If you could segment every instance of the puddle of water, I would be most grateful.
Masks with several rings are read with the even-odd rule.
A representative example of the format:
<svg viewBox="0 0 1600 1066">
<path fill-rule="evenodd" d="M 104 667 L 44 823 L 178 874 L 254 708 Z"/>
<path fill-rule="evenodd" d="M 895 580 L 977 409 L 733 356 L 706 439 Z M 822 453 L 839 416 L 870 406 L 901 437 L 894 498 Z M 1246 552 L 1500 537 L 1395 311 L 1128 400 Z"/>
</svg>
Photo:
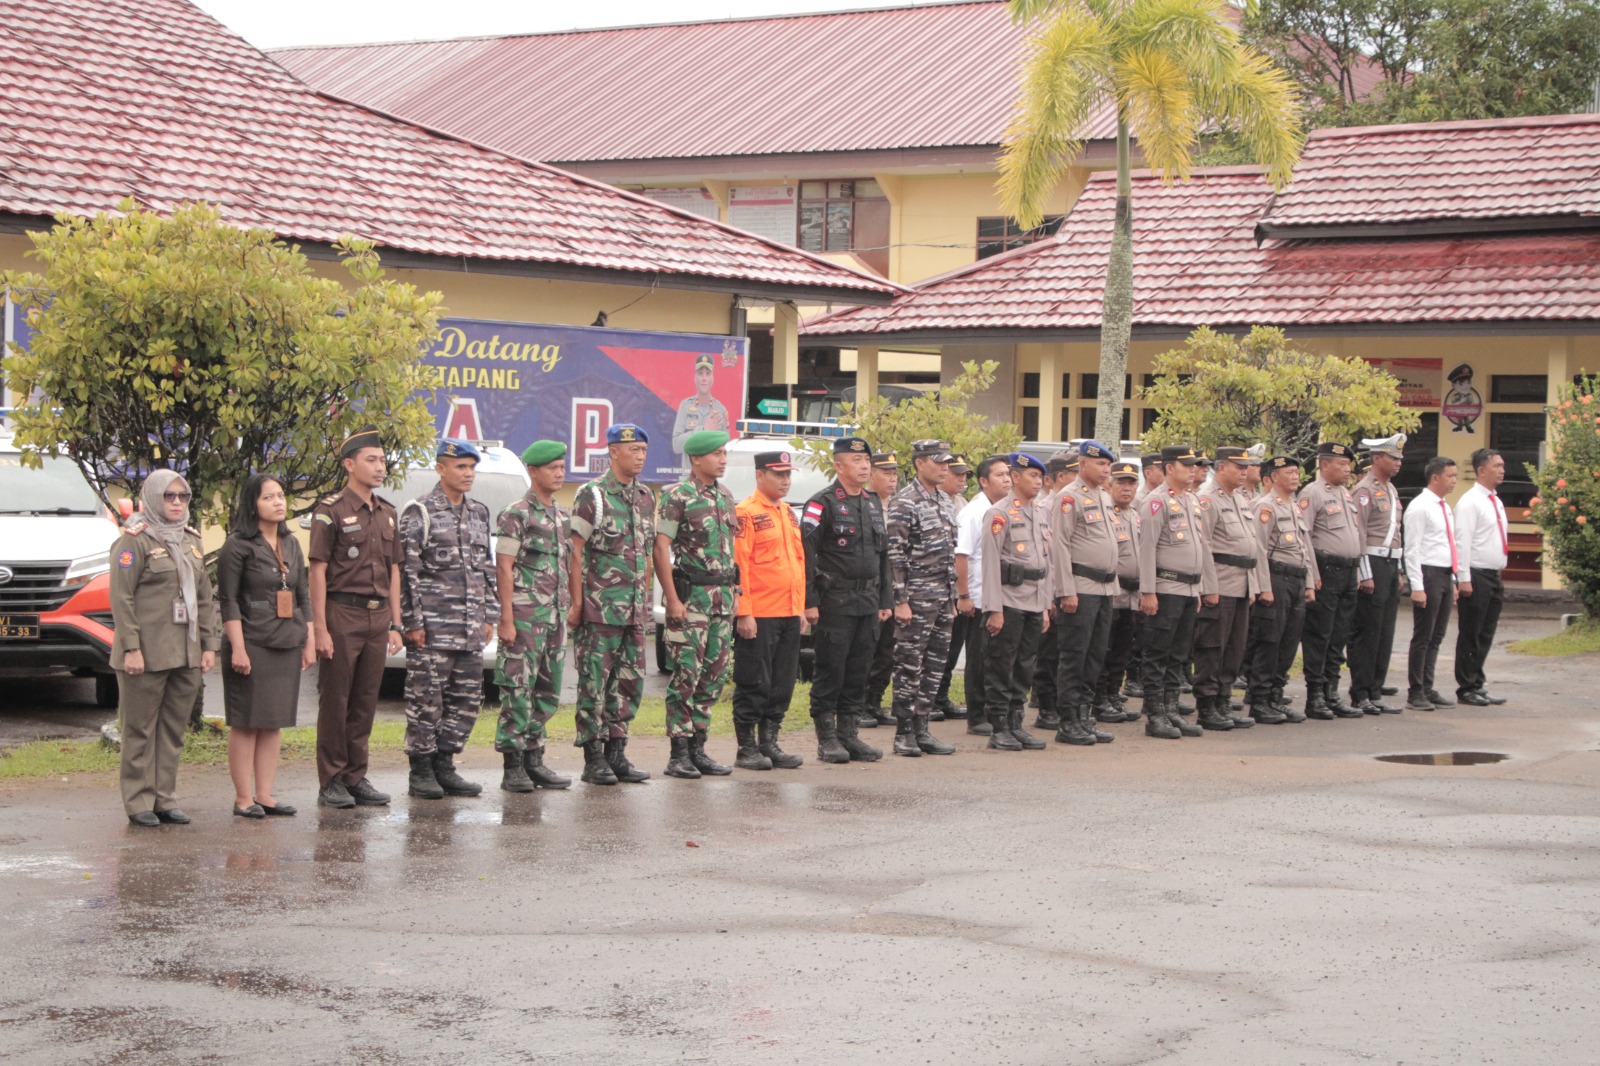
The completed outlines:
<svg viewBox="0 0 1600 1066">
<path fill-rule="evenodd" d="M 1461 751 L 1453 752 L 1384 755 L 1375 757 L 1379 761 L 1405 764 L 1446 766 L 1475 765 L 1505 761 L 1510 756 L 1501 753 Z"/>
</svg>

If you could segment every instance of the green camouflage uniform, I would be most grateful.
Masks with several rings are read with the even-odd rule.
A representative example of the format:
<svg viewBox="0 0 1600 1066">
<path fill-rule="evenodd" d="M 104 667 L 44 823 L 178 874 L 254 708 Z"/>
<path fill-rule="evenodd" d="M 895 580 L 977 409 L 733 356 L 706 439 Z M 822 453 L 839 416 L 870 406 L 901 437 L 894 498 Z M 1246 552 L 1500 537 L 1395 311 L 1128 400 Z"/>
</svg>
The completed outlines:
<svg viewBox="0 0 1600 1066">
<path fill-rule="evenodd" d="M 584 541 L 582 580 L 582 623 L 574 635 L 575 659 L 579 674 L 576 713 L 576 747 L 591 741 L 626 737 L 641 698 L 646 626 L 650 622 L 649 561 L 655 535 L 653 499 L 649 489 L 636 481 L 624 486 L 610 471 L 579 490 L 570 520 L 571 532 Z"/>
<path fill-rule="evenodd" d="M 737 576 L 733 544 L 737 531 L 736 502 L 720 482 L 707 486 L 691 477 L 669 489 L 661 498 L 656 531 L 671 540 L 676 586 L 687 612 L 681 626 L 669 620 L 665 637 L 672 671 L 666 698 L 666 723 L 669 737 L 687 737 L 709 728 L 711 709 L 725 688 L 730 671 Z"/>
<path fill-rule="evenodd" d="M 514 557 L 511 605 L 516 634 L 513 642 L 500 641 L 495 677 L 501 693 L 501 708 L 495 742 L 497 751 L 538 751 L 544 747 L 545 724 L 557 710 L 563 670 L 567 610 L 569 603 L 566 515 L 557 505 L 545 506 L 531 489 L 525 497 L 507 506 L 497 518 L 495 554 Z"/>
</svg>

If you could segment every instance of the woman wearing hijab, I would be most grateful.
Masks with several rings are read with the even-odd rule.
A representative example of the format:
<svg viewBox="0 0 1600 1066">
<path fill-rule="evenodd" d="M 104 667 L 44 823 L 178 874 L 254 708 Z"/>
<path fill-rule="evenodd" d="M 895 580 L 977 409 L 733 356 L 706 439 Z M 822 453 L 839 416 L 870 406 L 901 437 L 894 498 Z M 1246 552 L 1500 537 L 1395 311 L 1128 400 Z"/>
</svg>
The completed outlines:
<svg viewBox="0 0 1600 1066">
<path fill-rule="evenodd" d="M 230 532 L 218 558 L 218 596 L 225 635 L 231 650 L 223 674 L 230 774 L 236 790 L 233 815 L 255 819 L 296 814 L 296 807 L 277 802 L 273 794 L 282 729 L 295 726 L 301 673 L 315 661 L 315 646 L 308 623 L 310 614 L 307 568 L 300 546 L 287 529 L 287 497 L 281 482 L 269 475 L 256 473 L 242 485 Z"/>
<path fill-rule="evenodd" d="M 110 594 L 115 633 L 110 658 L 119 680 L 119 713 L 122 721 L 121 790 L 127 816 L 134 825 L 187 824 L 191 819 L 176 807 L 176 776 L 183 739 L 202 673 L 212 669 L 219 644 L 215 602 L 205 570 L 200 536 L 187 525 L 191 495 L 187 482 L 172 470 L 157 470 L 147 478 L 141 490 L 142 511 L 131 520 L 111 550 Z"/>
</svg>

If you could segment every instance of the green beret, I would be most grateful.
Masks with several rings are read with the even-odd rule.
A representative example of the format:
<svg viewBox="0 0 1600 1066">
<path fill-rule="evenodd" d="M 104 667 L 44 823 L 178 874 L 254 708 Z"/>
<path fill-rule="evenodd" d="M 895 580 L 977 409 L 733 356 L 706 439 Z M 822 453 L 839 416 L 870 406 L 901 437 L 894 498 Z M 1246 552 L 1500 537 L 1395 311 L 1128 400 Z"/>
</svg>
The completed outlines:
<svg viewBox="0 0 1600 1066">
<path fill-rule="evenodd" d="M 565 456 L 567 450 L 566 445 L 556 441 L 545 439 L 532 442 L 521 454 L 521 461 L 528 466 L 541 466 L 561 458 Z"/>
<path fill-rule="evenodd" d="M 724 431 L 703 430 L 692 434 L 686 439 L 684 446 L 684 454 L 693 457 L 702 456 L 725 446 L 730 441 L 730 434 Z"/>
</svg>

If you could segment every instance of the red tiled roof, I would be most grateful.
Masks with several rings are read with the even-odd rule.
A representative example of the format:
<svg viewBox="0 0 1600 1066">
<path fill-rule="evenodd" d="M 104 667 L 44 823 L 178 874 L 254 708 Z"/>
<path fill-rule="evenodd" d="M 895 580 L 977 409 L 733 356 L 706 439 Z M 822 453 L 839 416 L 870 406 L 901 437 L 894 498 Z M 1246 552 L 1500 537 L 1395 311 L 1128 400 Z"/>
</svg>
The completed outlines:
<svg viewBox="0 0 1600 1066">
<path fill-rule="evenodd" d="M 446 41 L 281 49 L 270 55 L 316 88 L 525 156 L 561 163 L 934 147 L 999 145 L 1013 110 L 1017 87 L 1016 61 L 1026 35 L 1001 1 L 993 1 Z M 1088 140 L 1115 137 L 1114 113 L 1107 107 L 1082 131 Z"/>
<path fill-rule="evenodd" d="M 1260 223 L 1264 236 L 1304 235 L 1316 232 L 1358 235 L 1374 232 L 1398 233 L 1398 228 L 1483 232 L 1489 219 L 1522 229 L 1592 224 L 1584 219 L 1600 212 L 1600 115 L 1584 114 L 1321 130 L 1310 136 L 1292 184 L 1272 201 Z"/>
<path fill-rule="evenodd" d="M 1431 239 L 1270 241 L 1259 248 L 1252 234 L 1271 190 L 1255 168 L 1218 168 L 1168 187 L 1148 172 L 1134 177 L 1134 329 L 1145 335 L 1180 334 L 1199 326 L 1275 325 L 1302 332 L 1331 327 L 1600 320 L 1600 231 Z M 933 342 L 985 337 L 1034 339 L 1098 337 L 1115 199 L 1114 175 L 1096 174 L 1056 237 L 923 282 L 888 306 L 844 310 L 809 320 L 801 328 L 806 336 Z"/>
<path fill-rule="evenodd" d="M 388 249 L 463 262 L 506 261 L 605 281 L 616 273 L 659 277 L 661 284 L 794 296 L 834 293 L 840 301 L 884 299 L 899 287 L 827 261 L 547 166 L 517 159 L 316 93 L 184 0 L 0 0 L 0 122 L 7 134 L 0 160 L 0 212 L 29 216 L 103 212 L 130 195 L 159 211 L 190 200 L 212 200 L 235 223 L 264 226 L 287 238 L 327 243 L 352 233 Z"/>
</svg>

